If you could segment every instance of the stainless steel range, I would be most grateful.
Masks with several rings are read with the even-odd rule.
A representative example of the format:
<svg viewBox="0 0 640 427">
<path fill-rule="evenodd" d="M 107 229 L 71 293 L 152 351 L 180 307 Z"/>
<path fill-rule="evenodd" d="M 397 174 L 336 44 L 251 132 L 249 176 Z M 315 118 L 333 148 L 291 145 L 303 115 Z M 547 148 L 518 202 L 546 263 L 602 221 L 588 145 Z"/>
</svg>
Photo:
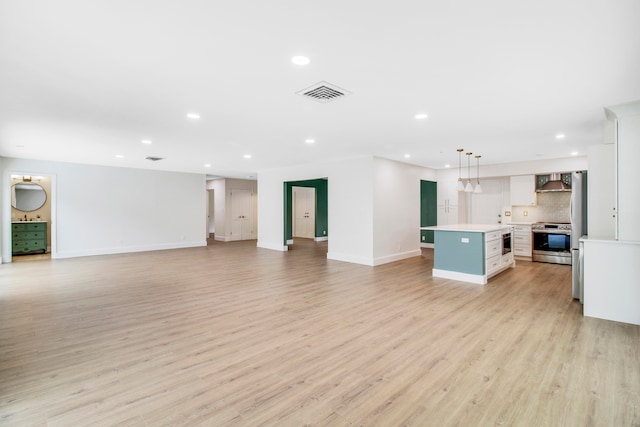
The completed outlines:
<svg viewBox="0 0 640 427">
<path fill-rule="evenodd" d="M 571 231 L 572 227 L 571 223 L 536 223 L 532 225 L 533 243 L 533 261 L 536 261 L 572 265 L 571 240 Z"/>
</svg>

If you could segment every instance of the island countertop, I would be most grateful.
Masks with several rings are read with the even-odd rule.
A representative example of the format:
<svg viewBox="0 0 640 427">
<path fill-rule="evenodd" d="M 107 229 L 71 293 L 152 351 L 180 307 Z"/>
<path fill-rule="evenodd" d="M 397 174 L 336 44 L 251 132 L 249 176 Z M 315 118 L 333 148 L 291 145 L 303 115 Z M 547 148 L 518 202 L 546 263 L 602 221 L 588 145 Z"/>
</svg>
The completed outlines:
<svg viewBox="0 0 640 427">
<path fill-rule="evenodd" d="M 513 225 L 503 224 L 452 224 L 448 225 L 435 226 L 423 227 L 419 228 L 422 230 L 445 231 L 470 232 L 487 233 L 485 232 L 497 231 L 506 229 L 510 229 Z"/>
</svg>

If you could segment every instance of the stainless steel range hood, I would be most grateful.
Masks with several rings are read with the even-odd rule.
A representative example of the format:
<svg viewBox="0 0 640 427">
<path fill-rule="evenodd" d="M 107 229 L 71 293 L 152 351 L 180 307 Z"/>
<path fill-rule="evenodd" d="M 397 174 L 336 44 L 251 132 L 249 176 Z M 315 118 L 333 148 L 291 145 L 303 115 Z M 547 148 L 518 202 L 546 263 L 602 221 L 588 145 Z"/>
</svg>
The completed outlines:
<svg viewBox="0 0 640 427">
<path fill-rule="evenodd" d="M 542 186 L 535 191 L 538 192 L 552 192 L 571 191 L 571 187 L 562 181 L 561 174 L 555 173 L 550 175 L 550 180 Z"/>
</svg>

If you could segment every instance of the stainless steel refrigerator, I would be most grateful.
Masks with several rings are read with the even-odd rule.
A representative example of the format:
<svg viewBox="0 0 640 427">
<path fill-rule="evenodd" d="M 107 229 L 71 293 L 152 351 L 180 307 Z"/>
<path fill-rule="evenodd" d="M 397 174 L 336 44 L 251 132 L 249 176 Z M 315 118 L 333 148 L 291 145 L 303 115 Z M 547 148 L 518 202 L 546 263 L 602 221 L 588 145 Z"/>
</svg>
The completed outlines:
<svg viewBox="0 0 640 427">
<path fill-rule="evenodd" d="M 572 173 L 571 197 L 571 243 L 572 265 L 572 297 L 583 302 L 583 275 L 582 254 L 580 250 L 580 238 L 588 234 L 587 225 L 587 171 L 578 171 Z"/>
</svg>

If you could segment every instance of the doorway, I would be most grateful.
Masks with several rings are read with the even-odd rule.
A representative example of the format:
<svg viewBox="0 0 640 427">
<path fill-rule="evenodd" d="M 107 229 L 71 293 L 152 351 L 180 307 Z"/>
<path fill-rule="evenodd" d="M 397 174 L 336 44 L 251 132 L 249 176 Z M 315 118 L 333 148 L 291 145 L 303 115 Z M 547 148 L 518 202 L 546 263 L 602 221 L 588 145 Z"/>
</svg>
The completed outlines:
<svg viewBox="0 0 640 427">
<path fill-rule="evenodd" d="M 56 258 L 57 251 L 56 238 L 56 183 L 54 175 L 8 171 L 5 176 L 3 207 L 3 218 L 4 216 L 2 246 L 3 262 L 20 262 Z"/>
<path fill-rule="evenodd" d="M 328 180 L 324 178 L 308 180 L 284 182 L 284 245 L 290 245 L 294 243 L 294 227 L 296 237 L 302 237 L 301 232 L 308 236 L 316 242 L 323 241 L 327 241 L 329 236 L 328 223 Z M 296 207 L 294 201 L 294 186 L 296 189 L 296 199 L 300 205 Z M 297 225 L 296 223 L 296 212 L 300 217 Z M 303 218 L 306 216 L 310 218 Z"/>
<path fill-rule="evenodd" d="M 207 190 L 207 197 L 208 201 L 207 206 L 207 230 L 206 230 L 208 239 L 215 236 L 215 197 L 214 190 Z"/>
</svg>

